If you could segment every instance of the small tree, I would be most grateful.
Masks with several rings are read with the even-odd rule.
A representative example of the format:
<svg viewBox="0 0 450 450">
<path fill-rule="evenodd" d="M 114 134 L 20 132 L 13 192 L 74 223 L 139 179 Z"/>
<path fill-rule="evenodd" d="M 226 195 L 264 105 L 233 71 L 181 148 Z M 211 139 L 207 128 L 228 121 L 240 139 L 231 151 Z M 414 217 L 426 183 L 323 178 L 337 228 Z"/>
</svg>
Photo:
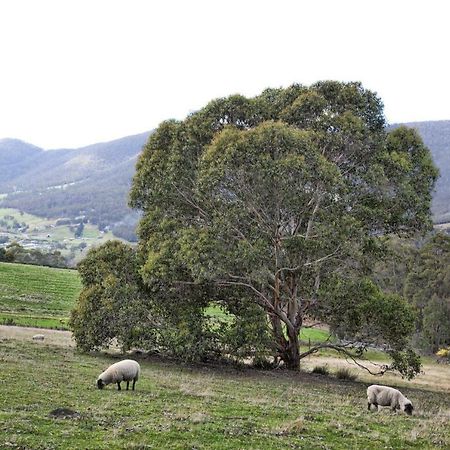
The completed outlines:
<svg viewBox="0 0 450 450">
<path fill-rule="evenodd" d="M 84 228 L 84 223 L 82 222 L 80 222 L 76 229 L 74 233 L 75 238 L 78 238 L 82 236 Z"/>
<path fill-rule="evenodd" d="M 378 97 L 357 83 L 321 82 L 309 88 L 297 85 L 284 89 L 268 89 L 252 100 L 239 96 L 216 100 L 182 122 L 171 121 L 163 123 L 150 138 L 139 160 L 131 194 L 131 205 L 144 211 L 139 230 L 140 250 L 144 263 L 141 270 L 146 283 L 153 286 L 162 280 L 174 289 L 183 285 L 185 291 L 207 285 L 214 294 L 209 299 L 227 303 L 227 298 L 249 298 L 265 312 L 277 354 L 289 368 L 297 369 L 301 358 L 320 347 L 301 353 L 298 335 L 307 320 L 339 321 L 344 317 L 335 306 L 338 299 L 349 300 L 332 286 L 359 286 L 378 251 L 378 236 L 393 233 L 411 233 L 429 228 L 430 193 L 437 174 L 428 151 L 415 131 L 402 127 L 386 134 L 382 105 Z M 355 332 L 367 326 L 377 329 L 379 339 L 390 342 L 389 324 L 399 319 L 394 315 L 404 311 L 409 319 L 408 307 L 396 296 L 385 297 L 374 288 L 367 299 L 361 290 L 359 298 L 361 319 Z M 405 337 L 411 331 L 407 319 L 400 331 L 401 335 L 392 350 L 398 353 L 406 347 Z M 378 317 L 371 314 L 371 301 L 382 303 L 387 311 Z M 345 347 L 322 344 L 345 351 Z M 351 299 L 358 303 L 357 291 Z"/>
<path fill-rule="evenodd" d="M 136 253 L 131 247 L 118 241 L 109 241 L 103 245 L 91 249 L 84 260 L 79 263 L 78 268 L 83 288 L 77 303 L 71 314 L 70 324 L 78 347 L 84 350 L 90 350 L 109 346 L 115 337 L 122 348 L 127 349 L 134 345 L 144 344 L 148 346 L 155 342 L 155 325 L 153 321 L 151 304 L 138 274 L 138 267 Z"/>
</svg>

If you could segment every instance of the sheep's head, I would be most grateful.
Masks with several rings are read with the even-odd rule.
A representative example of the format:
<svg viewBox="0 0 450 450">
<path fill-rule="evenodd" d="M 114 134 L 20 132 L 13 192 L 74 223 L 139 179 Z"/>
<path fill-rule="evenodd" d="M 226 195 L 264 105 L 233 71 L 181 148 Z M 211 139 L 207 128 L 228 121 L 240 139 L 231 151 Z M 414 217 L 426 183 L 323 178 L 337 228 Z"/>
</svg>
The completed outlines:
<svg viewBox="0 0 450 450">
<path fill-rule="evenodd" d="M 98 389 L 103 389 L 106 384 L 100 377 L 97 381 L 97 385 Z"/>
<path fill-rule="evenodd" d="M 405 403 L 404 410 L 407 415 L 412 415 L 413 409 L 414 409 L 412 404 L 411 403 L 407 403 L 406 405 Z"/>
</svg>

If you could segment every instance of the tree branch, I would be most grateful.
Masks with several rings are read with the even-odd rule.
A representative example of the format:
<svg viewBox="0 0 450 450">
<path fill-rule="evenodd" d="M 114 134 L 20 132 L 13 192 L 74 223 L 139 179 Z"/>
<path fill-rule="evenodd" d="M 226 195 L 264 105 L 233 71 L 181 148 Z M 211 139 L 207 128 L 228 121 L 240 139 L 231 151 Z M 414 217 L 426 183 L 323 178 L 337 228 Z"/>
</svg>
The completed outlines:
<svg viewBox="0 0 450 450">
<path fill-rule="evenodd" d="M 182 190 L 178 188 L 174 182 L 171 183 L 171 184 L 179 195 L 191 206 L 195 209 L 205 218 L 209 218 L 208 214 L 198 205 L 185 194 Z"/>
<path fill-rule="evenodd" d="M 333 349 L 334 350 L 345 355 L 347 361 L 347 358 L 351 359 L 357 366 L 367 371 L 372 375 L 379 376 L 383 375 L 388 369 L 389 371 L 389 366 L 385 365 L 380 366 L 380 365 L 370 362 L 373 364 L 381 368 L 379 372 L 374 372 L 366 366 L 358 361 L 355 356 L 349 352 L 349 349 L 353 348 L 350 343 L 341 345 L 333 344 L 320 344 L 312 348 L 307 351 L 300 354 L 299 358 L 302 359 L 305 357 L 315 353 L 319 351 L 320 349 L 325 348 Z"/>
<path fill-rule="evenodd" d="M 336 255 L 340 249 L 341 247 L 339 244 L 335 251 L 318 259 L 313 261 L 309 261 L 303 264 L 303 266 L 308 266 L 316 264 L 324 261 Z"/>
<path fill-rule="evenodd" d="M 280 318 L 293 333 L 294 327 L 292 323 L 284 312 L 279 308 L 275 308 L 268 298 L 260 291 L 251 284 L 246 282 L 238 281 L 217 280 L 215 283 L 220 286 L 239 286 L 246 287 L 253 291 L 263 302 L 259 302 L 261 306 L 267 310 Z M 228 275 L 232 278 L 234 276 Z M 239 278 L 238 276 L 234 278 Z"/>
</svg>

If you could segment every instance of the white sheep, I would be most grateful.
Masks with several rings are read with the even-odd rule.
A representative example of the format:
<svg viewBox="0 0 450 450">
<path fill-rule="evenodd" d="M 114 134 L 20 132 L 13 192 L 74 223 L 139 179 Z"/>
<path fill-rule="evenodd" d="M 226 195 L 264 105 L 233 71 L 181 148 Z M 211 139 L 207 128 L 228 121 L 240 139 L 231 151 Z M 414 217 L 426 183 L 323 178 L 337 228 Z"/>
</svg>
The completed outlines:
<svg viewBox="0 0 450 450">
<path fill-rule="evenodd" d="M 372 404 L 376 406 L 378 411 L 378 406 L 387 406 L 391 407 L 393 411 L 398 410 L 403 410 L 406 414 L 411 415 L 413 410 L 413 406 L 410 400 L 405 397 L 399 390 L 386 386 L 376 385 L 372 385 L 367 388 L 368 408 L 369 412 Z"/>
<path fill-rule="evenodd" d="M 129 390 L 129 382 L 133 379 L 132 390 L 136 389 L 135 388 L 135 384 L 139 377 L 140 371 L 140 367 L 139 363 L 133 360 L 128 360 L 123 360 L 113 364 L 100 374 L 97 380 L 97 387 L 102 390 L 104 386 L 113 383 L 117 383 L 118 387 L 118 391 L 122 389 L 120 384 L 122 381 L 126 381 L 127 385 L 126 389 Z"/>
</svg>

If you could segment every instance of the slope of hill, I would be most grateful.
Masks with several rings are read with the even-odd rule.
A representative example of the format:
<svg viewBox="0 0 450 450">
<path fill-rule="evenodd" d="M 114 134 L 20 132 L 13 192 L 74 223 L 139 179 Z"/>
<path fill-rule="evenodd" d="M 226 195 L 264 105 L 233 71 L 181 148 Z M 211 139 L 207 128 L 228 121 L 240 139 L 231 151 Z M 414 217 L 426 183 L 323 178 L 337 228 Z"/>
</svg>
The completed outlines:
<svg viewBox="0 0 450 450">
<path fill-rule="evenodd" d="M 2 187 L 8 185 L 13 186 L 17 177 L 31 169 L 38 159 L 42 156 L 43 150 L 37 147 L 19 140 L 13 139 L 0 139 L 0 192 L 3 191 Z"/>
<path fill-rule="evenodd" d="M 68 316 L 81 290 L 81 282 L 77 271 L 72 270 L 8 263 L 0 263 L 0 324 L 21 325 L 39 327 L 67 329 Z"/>
<path fill-rule="evenodd" d="M 440 170 L 440 176 L 436 184 L 436 188 L 433 197 L 433 205 L 432 210 L 435 223 L 450 222 L 450 120 L 448 121 L 433 121 L 406 123 L 405 125 L 415 128 L 420 134 L 424 142 L 431 151 L 435 164 Z"/>
<path fill-rule="evenodd" d="M 128 217 L 134 217 L 136 223 L 136 214 L 127 207 L 127 198 L 137 157 L 151 132 L 147 132 L 109 142 L 96 144 L 78 149 L 63 149 L 46 151 L 17 140 L 5 139 L 0 142 L 0 192 L 7 195 L 2 199 L 1 206 L 19 209 L 39 216 L 52 218 L 85 216 L 88 220 L 102 228 L 108 227 L 113 228 L 116 223 L 121 223 Z M 129 235 L 133 230 L 128 230 Z"/>
</svg>

